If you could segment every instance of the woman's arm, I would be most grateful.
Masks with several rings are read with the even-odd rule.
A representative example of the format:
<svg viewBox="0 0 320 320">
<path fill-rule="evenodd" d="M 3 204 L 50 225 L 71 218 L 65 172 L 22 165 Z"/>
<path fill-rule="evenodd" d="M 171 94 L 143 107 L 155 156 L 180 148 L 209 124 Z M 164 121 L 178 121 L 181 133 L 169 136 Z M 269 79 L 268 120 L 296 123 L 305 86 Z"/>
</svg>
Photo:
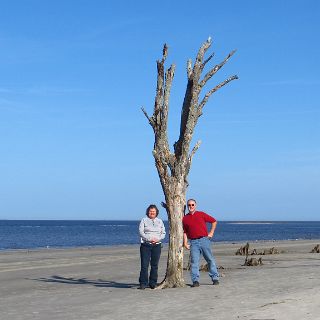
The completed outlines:
<svg viewBox="0 0 320 320">
<path fill-rule="evenodd" d="M 162 220 L 161 221 L 161 227 L 160 236 L 160 240 L 163 240 L 165 237 L 166 233 L 164 224 Z"/>
<path fill-rule="evenodd" d="M 148 238 L 148 234 L 147 236 L 144 229 L 145 229 L 145 226 L 144 219 L 142 219 L 139 226 L 139 231 L 141 238 L 145 241 L 149 241 L 151 240 L 149 236 Z"/>
</svg>

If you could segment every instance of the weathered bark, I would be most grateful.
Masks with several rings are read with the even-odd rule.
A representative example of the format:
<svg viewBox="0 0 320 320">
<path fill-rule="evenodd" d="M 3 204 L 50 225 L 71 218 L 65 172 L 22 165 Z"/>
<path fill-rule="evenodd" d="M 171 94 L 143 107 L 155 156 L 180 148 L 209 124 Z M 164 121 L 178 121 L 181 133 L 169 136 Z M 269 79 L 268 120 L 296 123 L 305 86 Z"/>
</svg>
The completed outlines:
<svg viewBox="0 0 320 320">
<path fill-rule="evenodd" d="M 233 76 L 220 83 L 206 93 L 199 103 L 199 96 L 203 88 L 211 78 L 229 59 L 233 55 L 235 51 L 233 51 L 220 63 L 206 73 L 202 80 L 201 78 L 203 69 L 213 56 L 213 53 L 206 59 L 204 59 L 205 54 L 211 45 L 211 40 L 210 38 L 200 47 L 193 68 L 191 60 L 188 60 L 187 67 L 188 82 L 182 108 L 180 130 L 180 135 L 178 140 L 174 145 L 174 152 L 170 152 L 167 133 L 168 116 L 170 92 L 175 70 L 175 65 L 173 64 L 165 71 L 165 61 L 167 57 L 168 49 L 167 44 L 164 45 L 162 59 L 157 62 L 157 84 L 153 115 L 149 117 L 146 111 L 142 108 L 143 112 L 147 118 L 154 131 L 155 136 L 155 140 L 153 152 L 155 163 L 165 197 L 165 207 L 167 212 L 169 223 L 169 244 L 166 276 L 159 288 L 184 286 L 183 271 L 183 238 L 182 219 L 186 201 L 186 193 L 188 185 L 187 179 L 190 169 L 193 156 L 199 147 L 201 142 L 199 140 L 190 152 L 190 145 L 196 124 L 199 118 L 202 114 L 202 110 L 211 95 L 229 82 L 237 78 L 237 76 Z"/>
</svg>

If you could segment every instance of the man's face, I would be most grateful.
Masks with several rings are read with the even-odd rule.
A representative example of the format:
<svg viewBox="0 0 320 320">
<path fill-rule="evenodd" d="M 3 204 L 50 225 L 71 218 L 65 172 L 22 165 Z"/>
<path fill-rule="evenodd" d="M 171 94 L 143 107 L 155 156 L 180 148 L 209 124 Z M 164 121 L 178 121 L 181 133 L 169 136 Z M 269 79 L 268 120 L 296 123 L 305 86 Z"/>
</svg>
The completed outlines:
<svg viewBox="0 0 320 320">
<path fill-rule="evenodd" d="M 196 208 L 196 203 L 194 201 L 190 200 L 187 204 L 189 212 L 191 213 L 195 212 Z"/>
</svg>

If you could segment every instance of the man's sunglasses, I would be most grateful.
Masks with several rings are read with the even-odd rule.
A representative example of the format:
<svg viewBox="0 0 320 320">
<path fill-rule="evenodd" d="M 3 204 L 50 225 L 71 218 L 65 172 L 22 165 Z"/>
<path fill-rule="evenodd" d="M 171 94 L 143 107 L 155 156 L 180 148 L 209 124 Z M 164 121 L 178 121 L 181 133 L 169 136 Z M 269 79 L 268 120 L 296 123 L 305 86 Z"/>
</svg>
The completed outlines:
<svg viewBox="0 0 320 320">
<path fill-rule="evenodd" d="M 188 204 L 188 207 L 194 207 L 196 205 L 194 204 Z"/>
</svg>

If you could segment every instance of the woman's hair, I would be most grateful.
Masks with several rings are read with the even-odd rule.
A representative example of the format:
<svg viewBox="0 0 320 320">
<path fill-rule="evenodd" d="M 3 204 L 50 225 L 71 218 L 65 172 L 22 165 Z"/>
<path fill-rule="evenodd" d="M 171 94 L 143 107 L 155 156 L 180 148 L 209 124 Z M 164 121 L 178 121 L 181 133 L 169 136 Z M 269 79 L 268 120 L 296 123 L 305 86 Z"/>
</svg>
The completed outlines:
<svg viewBox="0 0 320 320">
<path fill-rule="evenodd" d="M 156 216 L 158 216 L 159 212 L 159 210 L 156 205 L 152 204 L 150 204 L 146 210 L 146 215 L 149 216 L 149 210 L 151 209 L 155 209 L 156 211 Z"/>
</svg>

